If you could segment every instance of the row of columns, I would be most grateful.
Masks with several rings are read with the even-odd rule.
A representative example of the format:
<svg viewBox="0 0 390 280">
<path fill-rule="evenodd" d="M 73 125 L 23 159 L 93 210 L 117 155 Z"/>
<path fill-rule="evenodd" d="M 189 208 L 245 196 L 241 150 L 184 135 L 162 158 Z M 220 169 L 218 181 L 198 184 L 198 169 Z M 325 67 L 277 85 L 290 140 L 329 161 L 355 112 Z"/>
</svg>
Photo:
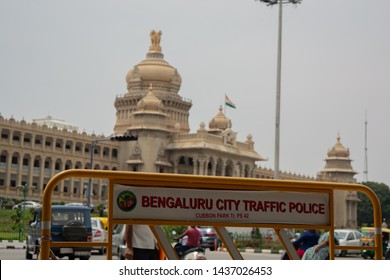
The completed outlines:
<svg viewBox="0 0 390 280">
<path fill-rule="evenodd" d="M 255 166 L 246 165 L 238 164 L 240 162 L 229 159 L 224 159 L 219 157 L 217 161 L 215 158 L 207 158 L 203 155 L 193 155 L 188 157 L 193 159 L 193 175 L 209 175 L 213 176 L 246 177 L 252 177 Z M 178 174 L 180 170 L 179 169 L 179 161 L 181 157 L 180 155 L 179 157 L 175 157 L 173 165 L 173 173 Z M 220 173 L 217 173 L 218 162 L 220 165 Z M 227 167 L 231 168 L 230 174 L 227 174 Z M 209 169 L 208 167 L 211 162 L 211 173 L 209 173 Z M 245 172 L 245 167 L 251 168 Z"/>
</svg>

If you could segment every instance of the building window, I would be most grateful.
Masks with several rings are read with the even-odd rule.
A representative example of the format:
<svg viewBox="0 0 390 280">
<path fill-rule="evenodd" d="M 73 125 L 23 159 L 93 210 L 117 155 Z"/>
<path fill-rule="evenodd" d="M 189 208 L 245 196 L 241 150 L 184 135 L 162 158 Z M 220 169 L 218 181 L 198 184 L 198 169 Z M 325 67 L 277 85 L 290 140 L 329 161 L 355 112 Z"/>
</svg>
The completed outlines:
<svg viewBox="0 0 390 280">
<path fill-rule="evenodd" d="M 12 158 L 12 164 L 18 164 L 18 157 L 14 156 Z"/>
<path fill-rule="evenodd" d="M 113 149 L 112 152 L 112 158 L 117 158 L 118 154 L 118 150 L 117 149 Z"/>
<path fill-rule="evenodd" d="M 56 162 L 58 163 L 55 163 L 55 170 L 60 170 L 60 163 Z"/>
</svg>

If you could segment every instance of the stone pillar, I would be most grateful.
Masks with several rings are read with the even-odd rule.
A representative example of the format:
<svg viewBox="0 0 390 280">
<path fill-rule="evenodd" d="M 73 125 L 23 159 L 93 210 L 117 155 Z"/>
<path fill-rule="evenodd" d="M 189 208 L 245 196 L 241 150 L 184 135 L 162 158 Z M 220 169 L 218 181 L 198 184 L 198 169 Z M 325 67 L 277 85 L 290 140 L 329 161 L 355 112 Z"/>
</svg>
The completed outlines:
<svg viewBox="0 0 390 280">
<path fill-rule="evenodd" d="M 193 159 L 193 174 L 196 175 L 198 174 L 198 160 L 194 158 Z"/>
<path fill-rule="evenodd" d="M 221 176 L 225 176 L 226 161 L 227 160 L 223 159 L 221 161 L 222 164 L 221 169 Z"/>
<path fill-rule="evenodd" d="M 18 165 L 18 169 L 17 180 L 16 185 L 21 185 L 23 169 L 23 157 L 21 153 L 19 158 Z"/>
<path fill-rule="evenodd" d="M 5 178 L 5 192 L 6 194 L 10 192 L 10 187 L 11 171 L 12 155 L 13 154 L 8 154 L 8 158 L 7 162 Z"/>
<path fill-rule="evenodd" d="M 213 160 L 212 163 L 212 174 L 210 175 L 215 176 L 216 176 L 217 161 L 215 160 Z"/>
<path fill-rule="evenodd" d="M 173 163 L 173 172 L 174 174 L 178 174 L 178 163 L 179 162 L 175 161 Z"/>
<path fill-rule="evenodd" d="M 34 159 L 30 158 L 32 157 L 30 156 L 29 168 L 28 175 L 28 181 L 27 183 L 30 188 L 28 189 L 31 189 L 31 195 L 32 193 L 32 189 L 31 187 L 33 183 L 33 177 L 34 163 Z"/>
<path fill-rule="evenodd" d="M 41 194 L 43 193 L 44 177 L 44 163 L 45 159 L 41 157 L 40 167 L 39 174 L 40 172 L 38 183 L 38 187 L 39 189 L 38 194 L 42 195 Z"/>
<path fill-rule="evenodd" d="M 206 175 L 204 174 L 205 172 L 205 167 L 204 169 L 205 164 L 205 160 L 203 159 L 199 159 L 199 175 Z"/>
</svg>

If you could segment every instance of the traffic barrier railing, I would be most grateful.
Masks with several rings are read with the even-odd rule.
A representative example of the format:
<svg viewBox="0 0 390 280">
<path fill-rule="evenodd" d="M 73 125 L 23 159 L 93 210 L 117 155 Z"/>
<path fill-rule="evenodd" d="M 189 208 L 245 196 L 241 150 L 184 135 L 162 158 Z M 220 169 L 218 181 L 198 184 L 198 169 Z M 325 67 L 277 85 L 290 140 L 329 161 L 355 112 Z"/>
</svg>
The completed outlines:
<svg viewBox="0 0 390 280">
<path fill-rule="evenodd" d="M 50 259 L 50 246 L 107 246 L 107 259 L 112 259 L 112 236 L 114 224 L 144 224 L 149 225 L 166 257 L 171 260 L 178 258 L 161 225 L 203 225 L 214 226 L 221 240 L 233 259 L 243 259 L 229 235 L 226 226 L 243 227 L 273 228 L 277 234 L 287 252 L 292 259 L 298 258 L 284 229 L 307 228 L 328 230 L 330 238 L 329 249 L 330 259 L 334 259 L 334 249 L 363 249 L 363 246 L 335 246 L 334 241 L 334 209 L 333 194 L 335 190 L 356 191 L 364 193 L 371 200 L 374 212 L 375 244 L 381 244 L 381 207 L 376 194 L 369 188 L 363 185 L 321 182 L 225 177 L 168 174 L 135 172 L 73 169 L 61 172 L 55 175 L 48 183 L 43 194 L 42 207 L 42 234 L 40 259 Z M 55 187 L 65 178 L 105 178 L 109 179 L 108 190 L 108 238 L 106 242 L 54 242 L 50 240 L 51 198 Z M 382 246 L 374 245 L 375 258 L 379 260 L 382 255 Z"/>
</svg>

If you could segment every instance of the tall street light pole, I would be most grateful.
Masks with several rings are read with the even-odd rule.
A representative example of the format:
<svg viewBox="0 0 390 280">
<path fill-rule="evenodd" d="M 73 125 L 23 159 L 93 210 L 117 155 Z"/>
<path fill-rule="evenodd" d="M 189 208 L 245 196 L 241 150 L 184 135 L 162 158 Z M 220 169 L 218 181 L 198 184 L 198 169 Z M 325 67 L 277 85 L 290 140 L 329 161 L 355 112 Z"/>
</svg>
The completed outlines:
<svg viewBox="0 0 390 280">
<path fill-rule="evenodd" d="M 275 149 L 274 170 L 274 179 L 279 179 L 279 169 L 280 147 L 280 114 L 281 92 L 281 72 L 282 50 L 282 15 L 283 5 L 288 3 L 297 4 L 301 3 L 301 0 L 258 0 L 261 2 L 267 3 L 267 5 L 271 5 L 279 4 L 279 13 L 278 32 L 278 36 L 277 59 L 277 68 L 276 91 L 276 105 L 275 128 Z"/>
<path fill-rule="evenodd" d="M 138 140 L 138 136 L 136 135 L 124 135 L 122 136 L 110 136 L 105 138 L 101 138 L 93 140 L 91 144 L 90 159 L 90 168 L 92 171 L 93 167 L 93 161 L 94 151 L 96 146 L 98 142 L 109 141 L 134 141 Z M 91 205 L 91 192 L 92 178 L 89 178 L 88 182 L 87 195 L 87 206 L 90 207 Z"/>
<path fill-rule="evenodd" d="M 25 217 L 25 210 L 28 187 L 27 184 L 23 184 L 25 185 L 20 185 L 19 184 L 18 189 L 22 191 L 23 197 L 23 202 L 22 215 L 22 219 L 21 234 L 20 235 L 24 235 Z M 20 240 L 20 236 L 19 237 Z"/>
</svg>

